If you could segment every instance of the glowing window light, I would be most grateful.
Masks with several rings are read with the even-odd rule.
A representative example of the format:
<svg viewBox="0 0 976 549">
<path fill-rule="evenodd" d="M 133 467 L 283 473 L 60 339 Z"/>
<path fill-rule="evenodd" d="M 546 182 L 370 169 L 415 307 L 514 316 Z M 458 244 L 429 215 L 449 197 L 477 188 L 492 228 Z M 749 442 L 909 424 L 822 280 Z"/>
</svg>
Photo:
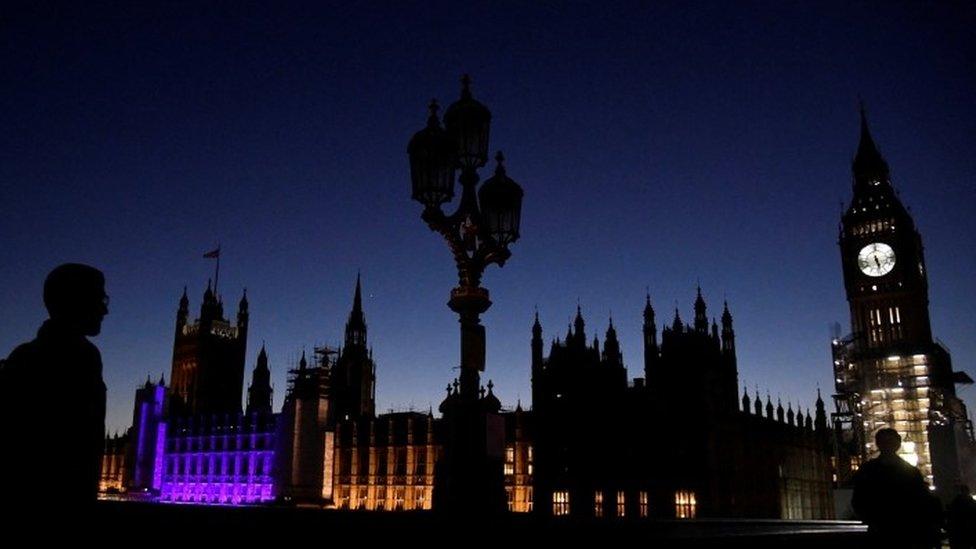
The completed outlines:
<svg viewBox="0 0 976 549">
<path fill-rule="evenodd" d="M 676 517 L 682 519 L 688 519 L 695 518 L 696 512 L 696 499 L 695 492 L 684 490 L 675 491 L 675 503 Z"/>
<path fill-rule="evenodd" d="M 603 517 L 603 492 L 600 490 L 596 490 L 594 496 L 594 517 Z"/>
<path fill-rule="evenodd" d="M 887 359 L 889 361 L 897 361 L 901 359 L 902 358 L 898 355 L 891 355 L 893 356 L 888 356 Z"/>
<path fill-rule="evenodd" d="M 618 491 L 616 494 L 616 508 L 618 517 L 625 517 L 626 511 L 626 506 L 625 491 Z"/>
<path fill-rule="evenodd" d="M 570 500 L 568 491 L 557 491 L 553 493 L 553 516 L 561 516 L 568 515 L 570 511 Z"/>
</svg>

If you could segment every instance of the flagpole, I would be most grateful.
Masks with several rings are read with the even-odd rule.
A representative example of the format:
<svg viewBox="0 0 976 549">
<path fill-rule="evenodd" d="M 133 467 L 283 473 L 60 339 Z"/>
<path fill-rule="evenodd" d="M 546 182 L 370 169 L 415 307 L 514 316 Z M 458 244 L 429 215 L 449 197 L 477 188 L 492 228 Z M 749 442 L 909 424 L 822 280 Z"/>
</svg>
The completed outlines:
<svg viewBox="0 0 976 549">
<path fill-rule="evenodd" d="M 220 294 L 217 293 L 217 289 L 219 278 L 220 253 L 220 244 L 218 244 L 217 252 L 216 257 L 215 278 L 214 285 L 214 293 L 215 297 Z"/>
</svg>

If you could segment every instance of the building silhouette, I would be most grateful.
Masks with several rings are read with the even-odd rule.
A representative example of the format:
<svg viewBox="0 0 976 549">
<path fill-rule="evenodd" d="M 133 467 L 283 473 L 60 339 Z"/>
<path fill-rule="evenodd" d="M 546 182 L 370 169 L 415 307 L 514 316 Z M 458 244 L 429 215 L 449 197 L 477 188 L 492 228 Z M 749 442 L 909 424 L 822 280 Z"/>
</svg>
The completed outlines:
<svg viewBox="0 0 976 549">
<path fill-rule="evenodd" d="M 201 306 L 199 318 L 194 322 L 189 322 L 189 300 L 185 289 L 178 308 L 174 344 L 170 392 L 174 405 L 179 413 L 198 414 L 234 412 L 240 408 L 244 377 L 244 368 L 249 316 L 246 289 L 239 303 L 236 325 L 232 325 L 224 316 L 223 302 L 208 282 Z"/>
<path fill-rule="evenodd" d="M 490 380 L 480 393 L 480 404 L 497 414 L 503 447 L 497 449 L 510 511 L 560 516 L 688 518 L 718 516 L 808 518 L 830 517 L 827 421 L 819 398 L 816 417 L 780 411 L 775 418 L 768 397 L 765 415 L 757 394 L 755 413 L 748 394 L 739 399 L 733 321 L 726 305 L 719 322 L 710 319 L 699 288 L 692 324 L 685 325 L 678 314 L 659 334 L 649 296 L 644 302 L 644 377 L 629 381 L 612 319 L 601 340 L 588 337 L 581 308 L 564 339 L 554 339 L 544 357 L 543 330 L 537 316 L 531 330 L 532 409 L 503 409 Z M 246 335 L 247 301 L 242 299 L 236 328 L 222 319 L 220 300 L 209 287 L 199 321 L 189 325 L 185 293 L 178 308 L 173 373 L 182 376 L 179 388 L 149 380 L 136 391 L 132 429 L 106 441 L 101 489 L 108 496 L 182 503 L 230 505 L 287 502 L 376 511 L 428 510 L 436 506 L 434 493 L 447 427 L 432 411 L 375 414 L 376 367 L 370 347 L 358 276 L 342 348 L 318 347 L 290 370 L 283 406 L 277 414 L 272 409 L 269 354 L 263 345 L 258 354 L 242 411 L 243 369 L 233 344 Z M 224 377 L 237 396 L 204 389 Z M 455 379 L 439 408 L 441 414 L 459 395 Z"/>
<path fill-rule="evenodd" d="M 853 197 L 841 220 L 839 241 L 846 293 L 850 308 L 852 334 L 832 340 L 836 411 L 833 415 L 837 433 L 838 482 L 844 487 L 860 464 L 877 452 L 873 434 L 885 427 L 895 428 L 902 437 L 901 457 L 918 468 L 945 500 L 962 480 L 973 484 L 976 467 L 972 425 L 963 402 L 956 396 L 955 384 L 973 382 L 964 372 L 953 372 L 949 350 L 932 336 L 928 306 L 928 282 L 921 236 L 892 184 L 889 167 L 874 142 L 862 108 L 859 145 L 852 164 Z"/>
<path fill-rule="evenodd" d="M 833 517 L 829 464 L 829 433 L 822 401 L 818 398 L 817 419 L 792 413 L 775 418 L 753 410 L 746 394 L 740 407 L 732 316 L 726 304 L 721 317 L 722 328 L 707 316 L 707 307 L 699 287 L 692 324 L 684 324 L 677 309 L 670 325 L 663 328 L 659 346 L 654 311 L 648 295 L 644 307 L 644 377 L 628 382 L 612 318 L 608 324 L 601 352 L 598 337 L 590 343 L 580 309 L 565 338 L 552 341 L 548 358 L 543 356 L 542 328 L 537 319 L 532 328 L 532 362 L 533 406 L 531 413 L 534 477 L 534 510 L 544 514 L 598 517 L 643 517 L 672 518 L 715 517 L 826 518 Z"/>
</svg>

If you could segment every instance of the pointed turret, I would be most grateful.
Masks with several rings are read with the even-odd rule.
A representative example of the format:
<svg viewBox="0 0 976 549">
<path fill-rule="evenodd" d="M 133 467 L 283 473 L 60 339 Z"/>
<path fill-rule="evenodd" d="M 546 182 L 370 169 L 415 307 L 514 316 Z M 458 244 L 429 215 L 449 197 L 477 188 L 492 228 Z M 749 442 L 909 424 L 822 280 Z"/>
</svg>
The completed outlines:
<svg viewBox="0 0 976 549">
<path fill-rule="evenodd" d="M 765 408 L 766 414 L 767 419 L 773 420 L 774 409 L 772 404 L 771 399 L 769 394 L 767 394 L 767 399 Z"/>
<path fill-rule="evenodd" d="M 218 301 L 212 288 L 212 279 L 208 279 L 208 284 L 203 296 L 203 300 L 201 304 L 200 321 L 205 322 L 219 319 L 220 318 Z"/>
<path fill-rule="evenodd" d="M 681 320 L 680 315 L 678 308 L 675 308 L 675 313 L 674 318 L 672 324 L 672 330 L 675 332 L 679 332 L 683 331 L 683 324 Z"/>
<path fill-rule="evenodd" d="M 356 283 L 354 294 L 353 305 L 346 325 L 345 336 L 345 347 L 365 347 L 367 340 L 367 328 L 364 314 L 362 306 L 361 283 L 361 278 L 358 273 Z"/>
<path fill-rule="evenodd" d="M 697 333 L 703 334 L 707 334 L 708 330 L 708 321 L 706 311 L 706 305 L 701 292 L 701 287 L 698 285 L 696 298 L 694 304 L 695 317 L 694 318 L 694 328 Z"/>
<path fill-rule="evenodd" d="M 857 152 L 852 163 L 855 191 L 858 187 L 869 186 L 886 185 L 890 183 L 890 174 L 889 167 L 876 146 L 869 129 L 865 111 L 863 103 L 860 108 L 860 137 Z"/>
<path fill-rule="evenodd" d="M 272 402 L 273 390 L 271 386 L 270 375 L 270 371 L 268 365 L 268 356 L 264 345 L 262 344 L 252 376 L 252 381 L 248 389 L 248 395 L 246 411 L 248 415 L 255 412 L 270 414 L 272 411 Z"/>
<path fill-rule="evenodd" d="M 819 387 L 817 393 L 817 397 L 815 409 L 816 415 L 814 427 L 819 432 L 826 433 L 827 426 L 827 422 L 824 403 L 821 396 Z"/>
<path fill-rule="evenodd" d="M 783 408 L 781 404 L 781 400 L 778 399 L 778 402 L 776 410 L 777 421 L 781 422 L 780 423 L 784 422 L 785 417 L 785 413 Z"/>
<path fill-rule="evenodd" d="M 585 333 L 585 323 L 582 316 L 581 312 L 581 308 L 578 304 L 577 310 L 577 314 L 574 321 L 574 334 L 581 345 L 585 345 L 586 340 Z"/>
<path fill-rule="evenodd" d="M 742 411 L 747 414 L 751 413 L 750 406 L 751 402 L 748 394 L 747 389 L 743 389 L 743 395 L 741 400 L 742 406 Z"/>
<path fill-rule="evenodd" d="M 646 382 L 649 386 L 652 380 L 652 376 L 656 374 L 656 367 L 659 355 L 656 333 L 655 314 L 650 299 L 649 292 L 647 292 L 645 306 L 643 312 L 643 332 L 644 354 L 644 373 Z"/>
<path fill-rule="evenodd" d="M 241 299 L 240 298 L 237 319 L 237 327 L 239 331 L 245 339 L 249 321 L 249 303 L 247 297 L 247 289 L 244 287 Z"/>
<path fill-rule="evenodd" d="M 788 409 L 786 413 L 787 423 L 790 425 L 794 425 L 795 415 L 795 414 L 792 409 L 792 402 L 788 403 Z"/>
<path fill-rule="evenodd" d="M 531 368 L 532 366 L 533 377 L 540 372 L 543 364 L 543 351 L 542 328 L 541 324 L 539 320 L 538 311 L 536 311 L 534 321 L 532 327 L 532 336 L 531 343 L 532 361 Z"/>
<path fill-rule="evenodd" d="M 188 321 L 189 311 L 189 301 L 187 293 L 187 287 L 184 285 L 183 293 L 180 299 L 177 315 L 176 326 L 176 333 L 179 335 Z"/>
<path fill-rule="evenodd" d="M 728 307 L 727 301 L 725 301 L 723 307 L 723 312 L 721 317 L 722 329 L 722 350 L 724 353 L 734 355 L 735 351 L 735 338 L 732 317 Z"/>
<path fill-rule="evenodd" d="M 605 339 L 603 358 L 605 363 L 610 366 L 619 367 L 623 367 L 622 355 L 613 322 L 612 317 L 610 317 Z"/>
<path fill-rule="evenodd" d="M 761 398 L 757 386 L 755 396 L 755 414 L 761 417 L 763 409 L 762 404 Z M 771 405 L 770 403 L 768 410 L 770 417 L 771 415 Z"/>
</svg>

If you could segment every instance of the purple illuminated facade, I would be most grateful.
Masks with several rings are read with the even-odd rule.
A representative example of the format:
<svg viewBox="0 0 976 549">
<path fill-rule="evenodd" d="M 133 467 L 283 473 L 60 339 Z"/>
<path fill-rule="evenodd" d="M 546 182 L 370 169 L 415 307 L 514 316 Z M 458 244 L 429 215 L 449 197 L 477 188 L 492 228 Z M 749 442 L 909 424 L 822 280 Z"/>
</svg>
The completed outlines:
<svg viewBox="0 0 976 549">
<path fill-rule="evenodd" d="M 175 420 L 156 474 L 161 478 L 159 500 L 164 502 L 232 505 L 271 502 L 276 496 L 274 479 L 276 420 L 275 414 L 255 414 L 218 417 L 193 417 Z"/>
<path fill-rule="evenodd" d="M 278 494 L 275 488 L 276 448 L 278 415 L 272 413 L 270 377 L 266 350 L 262 347 L 254 371 L 246 414 L 240 407 L 243 379 L 248 304 L 245 296 L 241 299 L 236 327 L 230 327 L 222 313 L 222 300 L 209 284 L 202 303 L 200 319 L 191 323 L 188 318 L 189 302 L 185 291 L 179 303 L 173 361 L 173 384 L 167 388 L 164 378 L 154 385 L 148 380 L 136 393 L 132 427 L 129 432 L 125 475 L 119 484 L 129 497 L 163 502 L 217 505 L 256 504 L 273 501 Z"/>
<path fill-rule="evenodd" d="M 278 414 L 259 412 L 202 416 L 167 417 L 169 390 L 161 381 L 157 384 L 148 383 L 137 391 L 133 428 L 129 432 L 130 446 L 125 479 L 121 482 L 131 496 L 164 502 L 227 505 L 252 504 L 273 501 L 277 495 L 275 488 L 275 450 Z"/>
<path fill-rule="evenodd" d="M 246 295 L 240 303 L 236 328 L 223 317 L 222 299 L 208 283 L 199 320 L 189 322 L 189 301 L 185 289 L 178 305 L 171 385 L 148 382 L 136 391 L 132 428 L 128 431 L 125 459 L 108 460 L 107 473 L 118 461 L 126 464 L 121 481 L 104 484 L 107 498 L 110 485 L 130 498 L 162 502 L 213 505 L 240 505 L 268 503 L 277 500 L 318 503 L 331 501 L 332 474 L 328 468 L 336 413 L 341 412 L 346 419 L 374 416 L 375 367 L 366 343 L 366 323 L 362 309 L 361 286 L 357 277 L 352 313 L 346 328 L 346 345 L 342 350 L 316 349 L 317 362 L 310 367 L 303 356 L 298 368 L 292 371 L 282 413 L 273 413 L 267 350 L 262 345 L 247 391 L 246 412 L 240 409 L 243 384 L 244 355 L 248 310 Z"/>
</svg>

